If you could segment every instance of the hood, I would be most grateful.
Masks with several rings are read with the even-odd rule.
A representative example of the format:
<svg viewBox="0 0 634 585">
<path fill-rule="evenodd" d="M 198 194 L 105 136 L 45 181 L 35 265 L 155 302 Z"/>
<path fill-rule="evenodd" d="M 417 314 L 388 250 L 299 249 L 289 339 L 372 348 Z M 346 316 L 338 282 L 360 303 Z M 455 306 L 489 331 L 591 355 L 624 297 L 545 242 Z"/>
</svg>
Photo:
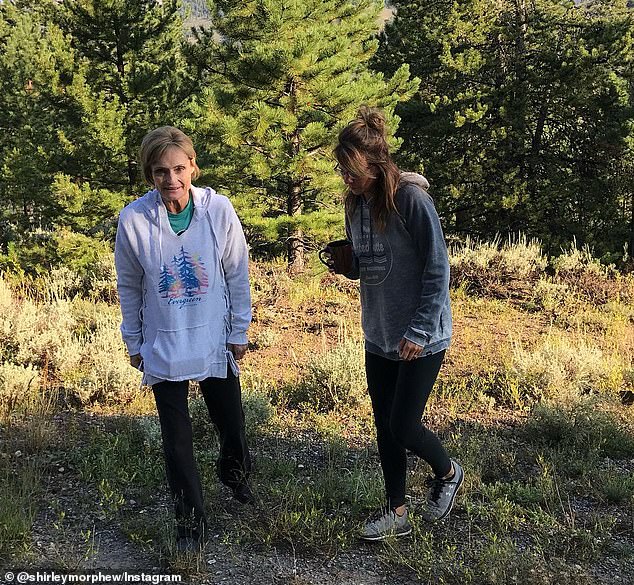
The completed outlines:
<svg viewBox="0 0 634 585">
<path fill-rule="evenodd" d="M 151 223 L 157 227 L 158 239 L 159 266 L 163 266 L 163 239 L 165 226 L 169 225 L 169 220 L 166 208 L 157 189 L 153 189 L 137 200 L 131 203 L 129 207 L 133 208 L 135 212 L 143 214 L 147 219 Z M 211 233 L 218 253 L 217 242 L 211 221 L 207 212 L 212 197 L 217 194 L 212 188 L 199 188 L 192 185 L 191 190 L 194 206 L 194 211 L 192 219 L 192 223 L 206 219 L 209 221 Z M 213 273 L 215 278 L 215 270 Z"/>
<path fill-rule="evenodd" d="M 411 172 L 401 172 L 400 177 L 401 183 L 408 183 L 416 185 L 423 189 L 424 191 L 428 190 L 430 185 L 427 179 L 422 175 L 417 173 Z"/>
<path fill-rule="evenodd" d="M 160 226 L 162 220 L 167 220 L 167 212 L 157 189 L 153 189 L 131 204 L 144 214 L 152 224 Z M 192 185 L 191 190 L 194 206 L 194 214 L 192 221 L 202 218 L 206 213 L 211 199 L 216 193 L 212 188 L 200 188 Z"/>
</svg>

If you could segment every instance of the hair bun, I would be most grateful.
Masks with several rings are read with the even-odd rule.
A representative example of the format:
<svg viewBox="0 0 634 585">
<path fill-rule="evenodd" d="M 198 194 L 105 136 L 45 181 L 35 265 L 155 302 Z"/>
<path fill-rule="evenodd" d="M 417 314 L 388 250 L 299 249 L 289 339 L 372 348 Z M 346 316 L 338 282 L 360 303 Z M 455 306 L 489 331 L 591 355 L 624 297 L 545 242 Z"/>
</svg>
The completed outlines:
<svg viewBox="0 0 634 585">
<path fill-rule="evenodd" d="M 385 116 L 380 109 L 371 107 L 364 105 L 359 108 L 357 116 L 367 127 L 383 134 L 385 134 L 386 124 Z"/>
</svg>

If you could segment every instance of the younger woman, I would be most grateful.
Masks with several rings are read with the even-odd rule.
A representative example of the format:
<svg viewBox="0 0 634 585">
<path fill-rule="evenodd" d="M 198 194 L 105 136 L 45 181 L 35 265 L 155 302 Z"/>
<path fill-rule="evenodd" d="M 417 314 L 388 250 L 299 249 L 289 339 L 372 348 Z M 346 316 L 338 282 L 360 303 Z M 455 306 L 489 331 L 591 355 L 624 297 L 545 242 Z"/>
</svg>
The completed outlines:
<svg viewBox="0 0 634 585">
<path fill-rule="evenodd" d="M 381 540 L 389 536 L 403 536 L 411 532 L 405 501 L 407 450 L 429 463 L 434 475 L 427 480 L 429 489 L 422 517 L 428 521 L 440 520 L 449 513 L 464 476 L 462 467 L 450 458 L 436 435 L 421 424 L 421 418 L 451 339 L 452 321 L 449 298 L 449 267 L 447 251 L 439 219 L 431 199 L 425 190 L 429 186 L 422 176 L 409 173 L 402 174 L 390 157 L 385 131 L 385 119 L 380 110 L 362 106 L 357 118 L 341 131 L 335 152 L 340 172 L 348 189 L 345 202 L 346 228 L 348 238 L 353 244 L 355 266 L 346 277 L 360 280 L 362 323 L 365 339 L 365 360 L 367 380 L 377 432 L 377 440 L 387 499 L 386 506 L 367 521 L 359 536 L 366 540 Z"/>
</svg>

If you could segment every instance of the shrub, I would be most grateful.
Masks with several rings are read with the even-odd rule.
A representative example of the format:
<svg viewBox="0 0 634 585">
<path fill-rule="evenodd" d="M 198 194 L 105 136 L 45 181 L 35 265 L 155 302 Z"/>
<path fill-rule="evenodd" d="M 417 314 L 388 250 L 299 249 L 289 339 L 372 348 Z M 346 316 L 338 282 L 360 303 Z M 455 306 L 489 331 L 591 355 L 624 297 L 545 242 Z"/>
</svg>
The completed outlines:
<svg viewBox="0 0 634 585">
<path fill-rule="evenodd" d="M 41 400 L 39 373 L 38 369 L 31 366 L 23 366 L 3 362 L 0 366 L 0 421 L 7 419 L 13 412 L 28 413 L 36 410 Z"/>
<path fill-rule="evenodd" d="M 140 374 L 129 365 L 118 329 L 119 317 L 118 310 L 103 303 L 97 304 L 78 298 L 71 300 L 66 296 L 68 291 L 62 286 L 63 279 L 53 278 L 45 288 L 48 301 L 35 301 L 28 297 L 17 300 L 5 281 L 0 278 L 0 359 L 13 368 L 14 387 L 18 387 L 26 372 L 37 370 L 41 375 L 43 384 L 48 388 L 62 389 L 67 397 L 72 396 L 79 405 L 100 400 L 130 399 L 139 388 Z"/>
<path fill-rule="evenodd" d="M 88 295 L 94 298 L 112 301 L 116 298 L 114 259 L 110 244 L 105 240 L 87 236 L 64 228 L 54 230 L 37 230 L 21 236 L 7 245 L 7 254 L 0 254 L 0 269 L 18 282 L 27 282 L 32 293 L 44 298 L 52 290 L 61 294 L 65 297 Z"/>
<path fill-rule="evenodd" d="M 16 362 L 23 365 L 34 365 L 43 369 L 55 377 L 57 371 L 72 367 L 66 364 L 75 362 L 80 349 L 79 341 L 73 337 L 74 320 L 71 310 L 71 302 L 67 300 L 58 300 L 48 303 L 37 303 L 25 298 L 18 306 L 18 310 L 9 318 L 11 322 L 11 335 L 18 349 L 15 358 Z"/>
<path fill-rule="evenodd" d="M 79 359 L 74 371 L 65 371 L 61 372 L 62 383 L 66 391 L 72 392 L 83 404 L 95 402 L 126 402 L 132 399 L 140 387 L 141 377 L 140 373 L 130 366 L 118 329 L 106 320 L 100 324 L 95 332 L 85 338 L 79 353 Z"/>
<path fill-rule="evenodd" d="M 595 453 L 612 458 L 632 458 L 634 454 L 634 435 L 628 427 L 614 415 L 599 409 L 596 401 L 592 400 L 585 401 L 567 406 L 559 406 L 540 404 L 535 406 L 524 428 L 527 438 L 532 442 L 563 448 L 568 448 L 575 452 L 585 454 Z"/>
<path fill-rule="evenodd" d="M 600 261 L 592 255 L 592 250 L 586 245 L 579 249 L 575 240 L 567 250 L 563 250 L 561 255 L 553 259 L 552 264 L 556 271 L 561 274 L 577 274 L 588 273 L 597 276 L 606 277 L 615 272 L 613 265 L 608 266 L 602 265 Z"/>
<path fill-rule="evenodd" d="M 631 275 L 623 275 L 618 272 L 613 265 L 604 265 L 594 257 L 590 248 L 586 246 L 579 250 L 574 242 L 571 247 L 556 258 L 552 259 L 552 265 L 555 271 L 555 281 L 567 285 L 577 291 L 587 300 L 595 304 L 604 304 L 610 301 L 630 301 L 634 299 L 634 280 Z"/>
<path fill-rule="evenodd" d="M 563 336 L 549 335 L 542 345 L 533 350 L 527 350 L 519 343 L 515 343 L 513 351 L 513 369 L 523 386 L 533 389 L 534 393 L 549 399 L 575 398 L 583 394 L 591 392 L 615 393 L 621 388 L 627 368 L 621 359 L 617 354 L 606 355 L 604 351 L 583 341 L 574 341 Z"/>
<path fill-rule="evenodd" d="M 565 283 L 557 283 L 545 278 L 540 278 L 535 285 L 532 296 L 532 300 L 538 308 L 552 313 L 560 310 L 570 304 L 573 294 L 570 289 L 570 285 Z"/>
<path fill-rule="evenodd" d="M 478 242 L 467 237 L 464 243 L 450 246 L 451 285 L 455 287 L 463 286 L 468 290 L 476 293 L 502 297 L 525 295 L 527 287 L 542 274 L 547 265 L 547 259 L 542 253 L 539 243 L 535 240 L 529 240 L 520 234 L 515 240 L 511 238 L 503 245 L 497 237 L 493 242 Z"/>
<path fill-rule="evenodd" d="M 343 405 L 355 409 L 366 397 L 366 385 L 364 369 L 364 347 L 363 342 L 345 339 L 332 348 L 310 358 L 306 365 L 303 379 L 291 393 L 291 402 L 306 403 L 318 411 L 328 411 Z"/>
</svg>

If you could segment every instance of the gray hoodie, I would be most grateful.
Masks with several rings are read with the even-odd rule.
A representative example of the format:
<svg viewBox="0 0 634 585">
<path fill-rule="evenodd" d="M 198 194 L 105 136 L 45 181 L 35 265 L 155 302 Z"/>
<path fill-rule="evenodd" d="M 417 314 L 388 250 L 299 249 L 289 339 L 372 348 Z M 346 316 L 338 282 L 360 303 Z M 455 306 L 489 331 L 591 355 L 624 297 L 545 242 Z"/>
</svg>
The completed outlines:
<svg viewBox="0 0 634 585">
<path fill-rule="evenodd" d="M 398 345 L 403 337 L 423 347 L 423 354 L 428 356 L 449 347 L 452 330 L 452 321 L 449 297 L 449 266 L 447 250 L 440 222 L 432 200 L 425 190 L 430 186 L 423 176 L 412 173 L 403 173 L 396 197 L 398 214 L 390 214 L 384 231 L 380 233 L 373 224 L 371 213 L 372 201 L 366 203 L 361 197 L 346 222 L 347 237 L 354 243 L 355 267 L 346 276 L 352 279 L 360 278 L 362 322 L 367 352 L 398 361 Z"/>
<path fill-rule="evenodd" d="M 239 220 L 229 200 L 208 187 L 204 189 L 192 186 L 194 213 L 189 228 L 180 235 L 174 233 L 169 222 L 166 209 L 158 192 L 153 190 L 126 206 L 120 214 L 115 249 L 118 290 L 122 314 L 121 332 L 130 355 L 140 354 L 143 360 L 144 383 L 150 385 L 165 380 L 200 380 L 210 377 L 226 378 L 228 362 L 236 375 L 240 372 L 227 344 L 247 344 L 246 332 L 252 319 L 248 273 L 248 250 Z"/>
</svg>

